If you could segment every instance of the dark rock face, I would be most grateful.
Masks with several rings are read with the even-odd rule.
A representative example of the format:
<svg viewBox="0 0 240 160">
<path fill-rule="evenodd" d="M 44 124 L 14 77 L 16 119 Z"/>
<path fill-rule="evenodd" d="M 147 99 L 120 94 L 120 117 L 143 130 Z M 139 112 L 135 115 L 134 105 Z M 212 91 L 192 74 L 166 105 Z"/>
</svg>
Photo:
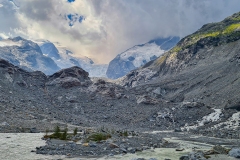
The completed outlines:
<svg viewBox="0 0 240 160">
<path fill-rule="evenodd" d="M 128 61 L 125 61 L 120 58 L 120 56 L 118 56 L 112 60 L 109 64 L 109 66 L 106 74 L 107 74 L 108 77 L 112 79 L 116 79 L 125 75 L 130 71 L 135 69 L 138 67 L 135 67 L 131 61 L 132 60 Z"/>
<path fill-rule="evenodd" d="M 43 54 L 47 54 L 48 56 L 53 58 L 58 59 L 60 58 L 60 56 L 57 49 L 54 45 L 53 43 L 49 42 L 50 43 L 45 43 L 42 45 L 40 47 Z"/>
<path fill-rule="evenodd" d="M 2 59 L 0 59 L 0 66 L 1 68 L 14 67 L 14 65 L 13 65 L 7 61 Z"/>
</svg>

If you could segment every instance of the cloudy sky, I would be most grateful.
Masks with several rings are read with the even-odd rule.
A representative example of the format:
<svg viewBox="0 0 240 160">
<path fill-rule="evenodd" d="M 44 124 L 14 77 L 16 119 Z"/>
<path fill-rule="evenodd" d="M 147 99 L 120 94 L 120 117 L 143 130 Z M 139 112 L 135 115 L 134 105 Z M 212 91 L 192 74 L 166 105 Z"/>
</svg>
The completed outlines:
<svg viewBox="0 0 240 160">
<path fill-rule="evenodd" d="M 199 29 L 203 24 L 213 22 L 219 21 L 232 14 L 240 11 L 240 4 L 239 0 L 0 0 L 0 36 L 7 37 L 22 36 L 29 39 L 46 39 L 54 42 L 58 42 L 70 48 L 77 55 L 85 55 L 100 63 L 107 63 L 118 54 L 134 45 L 144 43 L 150 40 L 158 37 L 177 36 L 185 36 Z"/>
</svg>

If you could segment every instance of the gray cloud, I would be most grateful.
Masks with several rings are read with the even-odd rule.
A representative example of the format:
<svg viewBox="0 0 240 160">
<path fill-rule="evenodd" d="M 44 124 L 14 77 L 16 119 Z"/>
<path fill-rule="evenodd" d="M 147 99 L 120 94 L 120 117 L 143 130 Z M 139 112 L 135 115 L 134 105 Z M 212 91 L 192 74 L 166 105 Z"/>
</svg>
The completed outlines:
<svg viewBox="0 0 240 160">
<path fill-rule="evenodd" d="M 119 1 L 105 0 L 92 0 L 91 3 L 95 11 L 95 16 L 101 17 L 106 31 L 109 37 L 114 36 L 109 43 L 109 45 L 114 46 L 112 52 L 116 51 L 120 52 L 133 45 L 146 42 L 151 39 L 158 37 L 175 36 L 180 36 L 182 37 L 192 33 L 198 29 L 203 25 L 207 23 L 219 21 L 235 12 L 240 11 L 239 0 L 203 0 L 199 1 L 195 0 L 146 0 L 123 0 Z"/>
<path fill-rule="evenodd" d="M 4 32 L 8 34 L 8 33 L 12 32 L 12 29 L 16 28 L 21 27 L 20 23 L 16 15 L 16 11 L 15 6 L 12 5 L 14 4 L 7 2 L 9 1 L 4 0 L 0 0 L 0 5 L 1 3 L 2 7 L 0 7 L 0 21 L 1 19 L 0 28 L 0 32 Z"/>
<path fill-rule="evenodd" d="M 71 48 L 76 53 L 93 57 L 101 62 L 108 62 L 118 54 L 130 47 L 137 44 L 146 42 L 154 38 L 172 36 L 185 36 L 197 30 L 203 25 L 207 23 L 219 21 L 228 16 L 240 10 L 239 0 L 150 0 L 82 0 L 69 3 L 65 0 L 36 0 L 32 1 L 26 0 L 14 0 L 19 6 L 18 10 L 14 9 L 14 5 L 7 0 L 0 0 L 3 7 L 0 7 L 0 20 L 5 23 L 0 23 L 0 32 L 10 33 L 16 36 L 19 34 L 31 38 L 41 38 L 59 42 Z M 74 27 L 69 27 L 69 21 L 64 18 L 64 14 L 76 14 L 82 15 L 87 18 L 81 23 L 74 23 Z"/>
<path fill-rule="evenodd" d="M 50 19 L 49 15 L 51 15 L 54 10 L 53 11 L 54 5 L 54 1 L 44 0 L 36 0 L 34 1 L 28 1 L 25 3 L 21 3 L 20 6 L 20 12 L 24 14 L 27 17 L 34 20 L 39 21 L 49 21 Z"/>
</svg>

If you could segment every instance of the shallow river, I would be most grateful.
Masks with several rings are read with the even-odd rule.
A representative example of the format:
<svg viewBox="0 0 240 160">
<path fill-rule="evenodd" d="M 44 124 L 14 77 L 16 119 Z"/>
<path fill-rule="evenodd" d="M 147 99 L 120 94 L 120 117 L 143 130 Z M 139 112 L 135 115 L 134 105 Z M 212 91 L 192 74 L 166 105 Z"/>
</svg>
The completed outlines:
<svg viewBox="0 0 240 160">
<path fill-rule="evenodd" d="M 0 133 L 0 160 L 55 160 L 59 159 L 66 160 L 88 160 L 86 159 L 95 160 L 130 160 L 134 158 L 143 158 L 147 159 L 151 158 L 155 158 L 159 160 L 163 160 L 166 158 L 173 160 L 178 160 L 180 156 L 185 154 L 191 151 L 193 147 L 197 147 L 203 149 L 210 149 L 212 146 L 204 144 L 199 144 L 192 142 L 182 141 L 172 138 L 167 140 L 174 142 L 177 142 L 181 144 L 181 147 L 183 147 L 186 149 L 184 151 L 180 152 L 175 151 L 175 149 L 158 149 L 146 151 L 135 154 L 129 154 L 122 156 L 107 157 L 97 158 L 85 158 L 81 157 L 77 158 L 70 158 L 63 156 L 57 156 L 43 155 L 37 154 L 34 152 L 30 152 L 37 147 L 45 145 L 45 141 L 41 140 L 43 133 Z M 235 159 L 226 156 L 220 157 L 222 156 L 216 156 L 212 159 L 218 160 Z"/>
</svg>

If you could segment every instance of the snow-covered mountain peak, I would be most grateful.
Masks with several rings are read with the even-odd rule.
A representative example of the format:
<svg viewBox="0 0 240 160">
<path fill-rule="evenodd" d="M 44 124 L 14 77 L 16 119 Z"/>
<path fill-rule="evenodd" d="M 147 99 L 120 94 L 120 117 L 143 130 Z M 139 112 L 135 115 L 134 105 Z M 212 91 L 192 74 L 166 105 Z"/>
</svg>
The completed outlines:
<svg viewBox="0 0 240 160">
<path fill-rule="evenodd" d="M 51 74 L 60 69 L 51 58 L 47 57 L 43 55 L 39 46 L 35 43 L 33 41 L 27 40 L 21 37 L 17 37 L 13 38 L 10 38 L 1 40 L 0 43 L 0 56 L 1 58 L 6 60 L 13 64 L 22 68 L 29 71 L 34 71 L 38 70 L 43 72 L 47 74 Z"/>
<path fill-rule="evenodd" d="M 77 66 L 82 68 L 88 72 L 90 77 L 106 77 L 106 72 L 108 65 L 96 64 L 89 58 L 85 56 L 79 54 L 76 56 L 70 49 L 63 45 L 57 42 L 52 42 L 44 40 L 39 40 L 41 41 L 36 41 L 40 47 L 44 55 L 51 58 L 61 69 L 66 68 L 72 67 L 73 66 Z"/>
<path fill-rule="evenodd" d="M 135 67 L 139 67 L 143 65 L 149 61 L 152 60 L 156 59 L 159 56 L 164 53 L 164 49 L 163 51 L 157 44 L 153 43 L 148 43 L 143 46 L 139 45 L 134 47 L 119 55 L 120 59 L 122 59 L 124 61 L 131 61 Z"/>
<path fill-rule="evenodd" d="M 20 42 L 15 42 L 11 40 L 7 39 L 0 39 L 0 47 L 13 46 L 20 46 L 23 44 Z"/>
<path fill-rule="evenodd" d="M 108 67 L 107 74 L 108 78 L 115 79 L 116 79 L 125 75 L 132 70 L 133 70 L 145 64 L 150 61 L 155 59 L 160 56 L 166 51 L 173 47 L 180 39 L 179 37 L 168 37 L 166 38 L 157 38 L 148 42 L 144 44 L 134 46 L 131 48 L 123 52 L 118 55 L 110 62 Z"/>
</svg>

